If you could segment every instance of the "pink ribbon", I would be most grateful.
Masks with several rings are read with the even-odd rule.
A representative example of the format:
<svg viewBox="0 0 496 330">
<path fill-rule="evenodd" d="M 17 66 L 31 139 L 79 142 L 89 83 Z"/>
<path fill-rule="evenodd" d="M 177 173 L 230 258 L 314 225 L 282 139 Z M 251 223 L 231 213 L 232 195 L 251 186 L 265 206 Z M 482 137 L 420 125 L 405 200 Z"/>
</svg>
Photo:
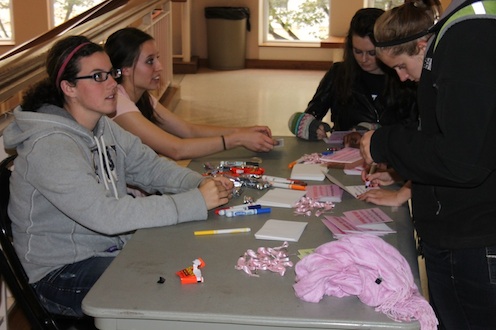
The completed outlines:
<svg viewBox="0 0 496 330">
<path fill-rule="evenodd" d="M 288 242 L 284 242 L 282 246 L 272 248 L 260 247 L 256 251 L 249 249 L 245 252 L 243 256 L 239 258 L 237 264 L 235 265 L 235 269 L 242 270 L 249 275 L 255 277 L 260 277 L 256 272 L 258 270 L 266 270 L 278 273 L 282 276 L 284 275 L 287 267 L 293 267 L 293 262 L 290 261 L 287 254 Z"/>
<path fill-rule="evenodd" d="M 314 209 L 316 209 L 315 216 L 318 217 L 324 213 L 333 209 L 335 205 L 331 202 L 321 202 L 313 200 L 308 197 L 303 197 L 296 203 L 294 213 L 296 215 L 300 215 L 311 216 Z"/>
</svg>

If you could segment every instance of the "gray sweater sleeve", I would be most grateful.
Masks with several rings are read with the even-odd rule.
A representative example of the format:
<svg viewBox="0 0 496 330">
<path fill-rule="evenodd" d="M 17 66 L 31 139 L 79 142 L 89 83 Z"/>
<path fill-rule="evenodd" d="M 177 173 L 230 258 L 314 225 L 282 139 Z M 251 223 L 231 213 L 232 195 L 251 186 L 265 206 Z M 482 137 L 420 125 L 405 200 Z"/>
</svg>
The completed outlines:
<svg viewBox="0 0 496 330">
<path fill-rule="evenodd" d="M 188 221 L 207 219 L 207 209 L 201 193 L 197 188 L 203 178 L 200 174 L 178 166 L 174 163 L 158 156 L 151 150 L 132 138 L 119 136 L 119 143 L 125 142 L 117 147 L 117 157 L 116 164 L 118 199 L 116 199 L 111 189 L 107 190 L 103 184 L 98 182 L 91 156 L 86 153 L 72 136 L 58 133 L 52 135 L 48 135 L 38 140 L 27 157 L 27 162 L 25 167 L 21 166 L 22 175 L 34 186 L 33 196 L 35 200 L 32 205 L 34 213 L 51 210 L 52 214 L 45 214 L 42 220 L 48 228 L 66 217 L 93 231 L 107 235 L 121 234 L 141 228 L 171 225 Z M 162 193 L 174 193 L 135 198 L 126 194 L 126 181 L 129 177 L 142 186 L 149 184 L 154 186 L 153 190 Z M 37 164 L 31 167 L 27 164 Z M 44 226 L 39 221 L 37 225 Z"/>
</svg>

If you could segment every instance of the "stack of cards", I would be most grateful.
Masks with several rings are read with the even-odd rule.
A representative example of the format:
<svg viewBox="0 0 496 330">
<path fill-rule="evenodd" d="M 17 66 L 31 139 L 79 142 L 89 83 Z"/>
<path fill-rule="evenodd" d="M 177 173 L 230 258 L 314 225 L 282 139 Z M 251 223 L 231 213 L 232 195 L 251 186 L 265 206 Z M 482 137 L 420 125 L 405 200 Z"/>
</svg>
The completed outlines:
<svg viewBox="0 0 496 330">
<path fill-rule="evenodd" d="M 369 209 L 363 209 L 343 212 L 343 216 L 325 216 L 322 220 L 328 229 L 332 232 L 334 237 L 338 238 L 348 234 L 357 233 L 367 233 L 380 236 L 396 232 L 389 227 L 385 223 L 394 221 L 379 208 L 371 208 Z"/>
<path fill-rule="evenodd" d="M 339 185 L 333 184 L 326 185 L 307 185 L 307 191 L 306 196 L 316 201 L 325 202 L 330 202 L 334 203 L 341 202 L 343 193 L 343 189 L 338 186 Z"/>
</svg>

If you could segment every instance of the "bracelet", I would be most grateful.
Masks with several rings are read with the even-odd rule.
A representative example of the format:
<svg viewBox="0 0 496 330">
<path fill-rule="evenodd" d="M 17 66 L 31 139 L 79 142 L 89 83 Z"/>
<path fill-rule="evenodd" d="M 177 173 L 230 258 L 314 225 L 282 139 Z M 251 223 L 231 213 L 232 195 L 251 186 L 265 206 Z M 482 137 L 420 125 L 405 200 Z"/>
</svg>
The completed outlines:
<svg viewBox="0 0 496 330">
<path fill-rule="evenodd" d="M 223 145 L 223 149 L 226 150 L 227 150 L 226 145 L 225 139 L 224 135 L 221 135 Z"/>
</svg>

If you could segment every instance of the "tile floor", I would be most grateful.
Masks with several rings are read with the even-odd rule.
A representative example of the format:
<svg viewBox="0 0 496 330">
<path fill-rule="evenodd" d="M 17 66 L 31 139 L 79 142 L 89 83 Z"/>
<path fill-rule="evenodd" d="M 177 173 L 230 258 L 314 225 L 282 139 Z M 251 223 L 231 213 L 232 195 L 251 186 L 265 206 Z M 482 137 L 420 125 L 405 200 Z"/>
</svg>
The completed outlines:
<svg viewBox="0 0 496 330">
<path fill-rule="evenodd" d="M 264 125 L 270 126 L 274 136 L 284 136 L 291 135 L 287 124 L 290 116 L 295 112 L 305 110 L 308 103 L 312 97 L 325 71 L 282 70 L 250 69 L 227 71 L 217 71 L 201 68 L 197 74 L 174 75 L 174 83 L 180 85 L 181 99 L 173 111 L 188 121 L 196 123 L 210 124 L 226 126 L 241 126 Z"/>
</svg>

